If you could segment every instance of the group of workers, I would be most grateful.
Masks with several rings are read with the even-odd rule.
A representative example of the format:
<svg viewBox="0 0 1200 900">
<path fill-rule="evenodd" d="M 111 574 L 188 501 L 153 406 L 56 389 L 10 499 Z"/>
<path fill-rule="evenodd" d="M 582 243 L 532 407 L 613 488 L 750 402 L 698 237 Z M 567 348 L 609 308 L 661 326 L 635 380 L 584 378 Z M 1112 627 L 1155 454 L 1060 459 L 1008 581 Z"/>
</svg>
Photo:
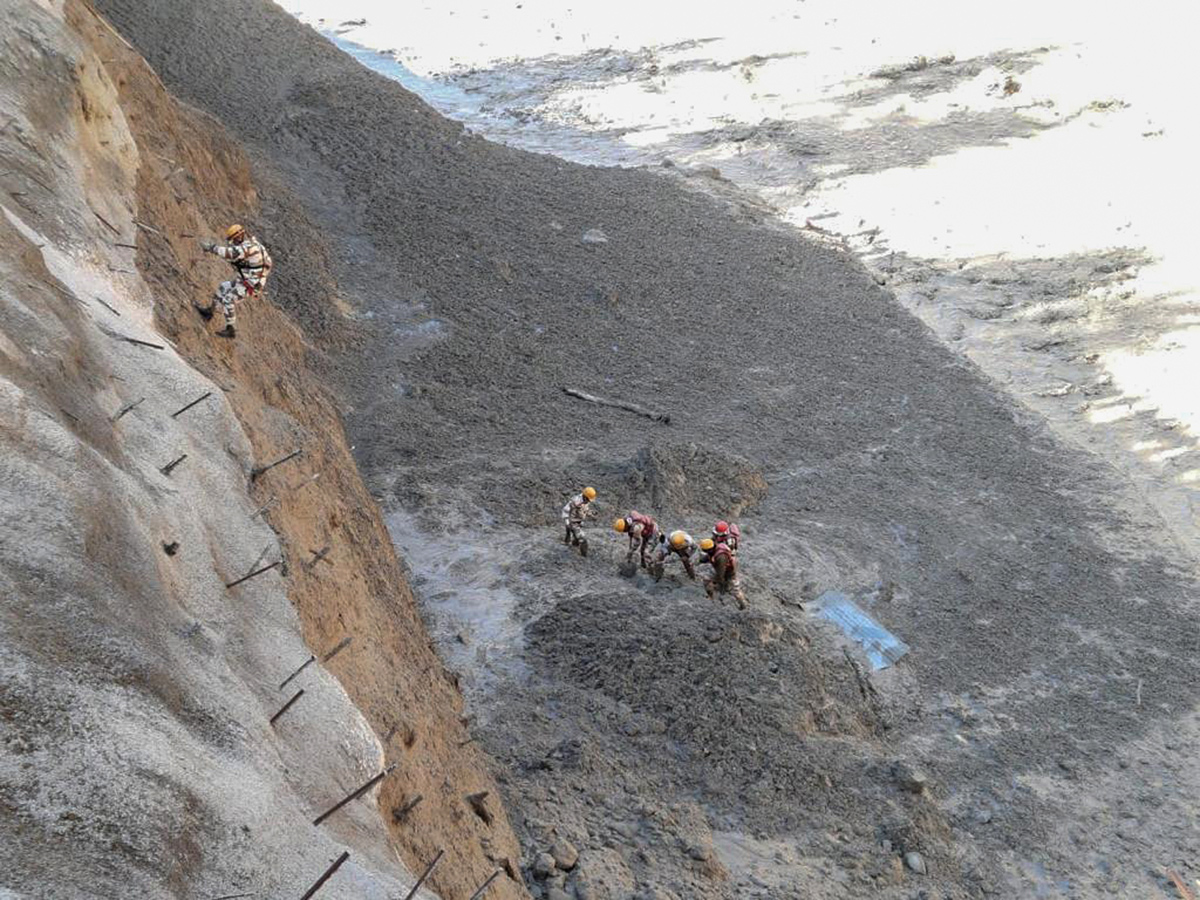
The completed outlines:
<svg viewBox="0 0 1200 900">
<path fill-rule="evenodd" d="M 613 530 L 628 537 L 627 563 L 632 563 L 635 555 L 639 556 L 641 568 L 648 570 L 657 581 L 661 579 L 668 561 L 678 559 L 690 579 L 696 580 L 696 565 L 708 565 L 711 571 L 703 578 L 704 588 L 710 599 L 721 599 L 727 593 L 731 595 L 739 608 L 744 610 L 746 602 L 738 576 L 738 555 L 740 532 L 737 525 L 719 521 L 712 527 L 711 536 L 697 541 L 687 531 L 677 530 L 668 533 L 650 516 L 634 510 L 614 520 Z M 565 531 L 564 543 L 578 548 L 582 556 L 588 556 L 588 543 L 583 524 L 593 513 L 592 503 L 598 494 L 593 487 L 586 487 L 566 502 L 561 513 Z"/>
<path fill-rule="evenodd" d="M 652 517 L 634 510 L 614 520 L 613 529 L 628 537 L 627 563 L 632 563 L 635 553 L 639 557 L 641 567 L 651 572 L 657 582 L 662 578 L 667 561 L 677 559 L 690 579 L 696 580 L 696 565 L 708 565 L 712 571 L 703 578 L 704 589 L 711 599 L 730 593 L 740 609 L 747 605 L 738 578 L 738 549 L 740 534 L 737 526 L 718 520 L 709 536 L 697 541 L 683 529 L 666 533 Z M 236 273 L 234 278 L 221 283 L 207 306 L 197 304 L 197 310 L 206 319 L 211 319 L 219 302 L 224 315 L 225 327 L 217 335 L 232 339 L 236 334 L 236 304 L 247 297 L 258 297 L 265 288 L 272 266 L 270 254 L 262 243 L 240 224 L 228 226 L 223 245 L 207 240 L 201 242 L 202 249 L 230 263 Z M 561 511 L 565 528 L 564 543 L 576 547 L 585 558 L 588 553 L 588 541 L 584 531 L 584 521 L 591 516 L 596 493 L 594 487 L 584 487 L 580 493 L 570 498 Z"/>
</svg>

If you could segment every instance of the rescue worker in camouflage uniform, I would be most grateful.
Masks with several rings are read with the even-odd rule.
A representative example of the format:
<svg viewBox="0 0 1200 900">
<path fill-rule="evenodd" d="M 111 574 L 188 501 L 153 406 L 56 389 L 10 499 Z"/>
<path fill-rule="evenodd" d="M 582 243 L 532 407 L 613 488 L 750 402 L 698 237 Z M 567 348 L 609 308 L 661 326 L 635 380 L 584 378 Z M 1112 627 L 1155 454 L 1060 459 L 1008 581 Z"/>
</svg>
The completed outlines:
<svg viewBox="0 0 1200 900">
<path fill-rule="evenodd" d="M 726 592 L 731 593 L 739 609 L 747 609 L 747 603 L 738 578 L 738 562 L 735 554 L 728 544 L 724 542 L 718 543 L 707 537 L 700 542 L 701 555 L 699 560 L 712 566 L 712 574 L 704 578 L 704 587 L 709 599 L 720 599 Z"/>
<path fill-rule="evenodd" d="M 736 555 L 739 549 L 740 537 L 740 528 L 735 524 L 730 524 L 723 520 L 716 522 L 712 530 L 712 539 L 717 544 L 723 543 L 728 545 L 731 551 Z"/>
<path fill-rule="evenodd" d="M 680 559 L 687 575 L 690 579 L 695 580 L 696 574 L 692 558 L 698 549 L 698 545 L 689 534 L 681 530 L 675 530 L 669 536 L 660 533 L 653 571 L 655 581 L 660 580 L 664 572 L 665 561 L 674 555 Z"/>
<path fill-rule="evenodd" d="M 616 519 L 613 524 L 614 530 L 627 535 L 629 540 L 629 545 L 626 562 L 631 561 L 636 550 L 640 555 L 641 568 L 648 568 L 647 551 L 658 535 L 658 528 L 655 520 L 651 517 L 633 510 L 627 516 Z"/>
<path fill-rule="evenodd" d="M 564 506 L 561 513 L 565 529 L 564 543 L 579 547 L 581 556 L 587 557 L 588 553 L 588 543 L 583 531 L 584 520 L 594 514 L 590 504 L 596 497 L 596 490 L 590 486 L 582 489 L 580 493 L 570 498 Z"/>
<path fill-rule="evenodd" d="M 202 241 L 201 246 L 203 250 L 229 262 L 237 272 L 235 278 L 221 283 L 207 307 L 197 305 L 197 309 L 206 320 L 212 317 L 216 302 L 220 303 L 224 312 L 225 328 L 217 335 L 233 339 L 236 335 L 236 303 L 248 296 L 257 297 L 262 293 L 272 266 L 272 260 L 267 250 L 257 238 L 248 234 L 243 226 L 235 223 L 226 230 L 226 244 L 217 244 L 208 240 Z"/>
</svg>

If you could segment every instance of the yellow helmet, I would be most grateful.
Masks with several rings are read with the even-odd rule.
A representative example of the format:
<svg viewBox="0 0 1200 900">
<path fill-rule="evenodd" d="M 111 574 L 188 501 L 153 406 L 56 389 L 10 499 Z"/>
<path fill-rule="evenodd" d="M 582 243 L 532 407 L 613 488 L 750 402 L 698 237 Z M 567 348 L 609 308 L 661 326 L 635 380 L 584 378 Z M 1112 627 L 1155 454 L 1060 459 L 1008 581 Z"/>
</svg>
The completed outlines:
<svg viewBox="0 0 1200 900">
<path fill-rule="evenodd" d="M 245 228 L 240 224 L 233 224 L 228 227 L 225 234 L 227 241 L 234 241 L 245 235 Z"/>
<path fill-rule="evenodd" d="M 713 540 L 710 538 L 705 538 L 700 541 L 699 546 L 701 550 L 707 552 L 713 550 L 715 545 Z"/>
<path fill-rule="evenodd" d="M 586 500 L 591 501 L 595 499 L 597 494 L 596 490 L 592 487 L 588 486 L 590 487 L 585 487 L 582 491 L 582 495 Z"/>
<path fill-rule="evenodd" d="M 627 530 L 628 524 L 626 519 L 622 517 L 614 520 L 613 525 L 614 530 L 618 532 L 623 533 Z"/>
<path fill-rule="evenodd" d="M 675 549 L 682 549 L 687 542 L 687 536 L 682 530 L 677 530 L 672 532 L 669 539 L 671 546 Z"/>
</svg>

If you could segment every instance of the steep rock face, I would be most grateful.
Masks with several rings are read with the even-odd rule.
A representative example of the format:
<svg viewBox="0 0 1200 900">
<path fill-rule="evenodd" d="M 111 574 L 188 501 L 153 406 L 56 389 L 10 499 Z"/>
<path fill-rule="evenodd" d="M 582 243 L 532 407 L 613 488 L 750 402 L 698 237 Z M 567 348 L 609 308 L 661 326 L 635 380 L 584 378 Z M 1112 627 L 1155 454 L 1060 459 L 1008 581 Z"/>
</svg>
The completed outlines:
<svg viewBox="0 0 1200 900">
<path fill-rule="evenodd" d="M 242 153 L 211 122 L 175 104 L 146 64 L 87 5 L 72 1 L 55 8 L 13 0 L 2 18 L 0 254 L 0 584 L 6 599 L 0 610 L 0 739 L 0 886 L 28 896 L 214 896 L 251 890 L 267 896 L 299 896 L 344 849 L 351 857 L 321 892 L 328 897 L 398 897 L 439 847 L 448 853 L 430 885 L 444 896 L 462 897 L 518 852 L 483 759 L 462 728 L 460 696 L 430 648 L 390 542 L 348 452 L 336 409 L 312 373 L 300 334 L 267 300 L 247 304 L 236 345 L 215 340 L 189 307 L 224 274 L 197 252 L 196 239 L 255 209 L 256 197 Z M 397 767 L 381 785 L 314 828 L 313 818 L 392 763 Z M 490 791 L 491 824 L 476 816 L 464 796 Z M 299 447 L 302 455 L 256 479 L 253 470 Z M 524 896 L 520 884 L 502 877 L 494 896 Z M 398 824 L 390 811 L 419 795 L 424 799 Z M 282 565 L 231 589 L 226 585 L 273 561 Z M 273 724 L 268 720 L 300 688 L 304 695 Z M 312 654 L 318 657 L 284 689 L 280 683 Z"/>
</svg>

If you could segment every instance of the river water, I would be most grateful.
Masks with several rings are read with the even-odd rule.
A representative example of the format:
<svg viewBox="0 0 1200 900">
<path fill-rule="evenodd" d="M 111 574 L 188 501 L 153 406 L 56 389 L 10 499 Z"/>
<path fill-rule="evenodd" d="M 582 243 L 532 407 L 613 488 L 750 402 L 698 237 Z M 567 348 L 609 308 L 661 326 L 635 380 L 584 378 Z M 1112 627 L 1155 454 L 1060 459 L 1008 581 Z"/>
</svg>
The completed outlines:
<svg viewBox="0 0 1200 900">
<path fill-rule="evenodd" d="M 1021 1 L 983 6 L 934 1 L 918 5 L 822 0 L 753 0 L 737 5 L 611 3 L 571 7 L 549 0 L 451 2 L 424 6 L 365 0 L 285 0 L 283 5 L 368 66 L 404 84 L 444 114 L 491 139 L 587 164 L 672 167 L 688 184 L 720 193 L 736 186 L 807 235 L 856 253 L 910 310 L 1014 397 L 1046 417 L 1062 437 L 1101 453 L 1142 488 L 1181 543 L 1200 553 L 1193 508 L 1200 479 L 1200 394 L 1191 388 L 1200 365 L 1200 295 L 1192 264 L 1191 218 L 1200 190 L 1191 170 L 1200 148 L 1200 126 L 1187 93 L 1191 37 L 1200 14 L 1186 4 L 1152 3 L 1126 7 Z"/>
</svg>

